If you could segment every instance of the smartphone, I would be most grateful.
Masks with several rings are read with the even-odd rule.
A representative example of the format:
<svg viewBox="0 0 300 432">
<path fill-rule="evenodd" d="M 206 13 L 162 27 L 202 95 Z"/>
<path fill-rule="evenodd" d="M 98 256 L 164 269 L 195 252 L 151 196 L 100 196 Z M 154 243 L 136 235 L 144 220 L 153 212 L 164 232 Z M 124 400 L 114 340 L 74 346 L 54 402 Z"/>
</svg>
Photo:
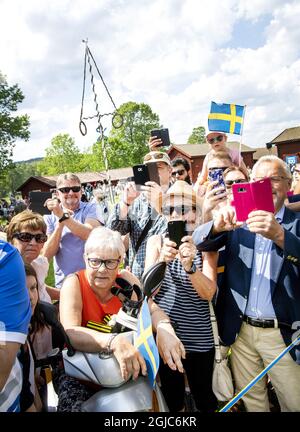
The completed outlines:
<svg viewBox="0 0 300 432">
<path fill-rule="evenodd" d="M 233 199 L 232 204 L 235 208 L 236 212 L 237 220 L 242 222 L 247 220 L 248 215 L 251 211 L 258 210 L 262 210 L 274 213 L 275 210 L 274 207 L 271 182 L 269 178 L 266 178 L 261 180 L 250 183 L 245 183 L 233 184 L 232 187 Z"/>
<path fill-rule="evenodd" d="M 208 174 L 208 178 L 210 182 L 217 181 L 219 182 L 214 186 L 214 189 L 221 186 L 225 189 L 224 190 L 225 192 L 226 188 L 225 183 L 223 175 L 223 170 L 218 168 L 219 169 L 210 170 Z M 218 191 L 220 192 L 216 192 L 216 194 L 222 194 L 223 192 L 223 191 Z"/>
<path fill-rule="evenodd" d="M 47 207 L 44 207 L 44 204 L 47 199 L 52 198 L 52 192 L 51 192 L 30 191 L 32 192 L 29 192 L 29 209 L 42 215 L 51 214 Z"/>
<path fill-rule="evenodd" d="M 166 128 L 162 128 L 164 129 L 155 129 L 150 131 L 151 136 L 156 136 L 156 137 L 161 139 L 162 140 L 162 144 L 156 147 L 168 147 L 171 145 L 169 135 L 169 130 Z"/>
<path fill-rule="evenodd" d="M 145 185 L 145 183 L 149 181 L 153 181 L 160 185 L 160 181 L 158 171 L 157 164 L 155 163 L 151 163 L 147 164 L 142 164 L 133 166 L 134 180 L 134 181 L 136 185 L 136 189 L 139 190 L 141 185 Z"/>
<path fill-rule="evenodd" d="M 177 244 L 177 249 L 178 249 L 181 243 L 181 239 L 185 236 L 187 235 L 186 226 L 186 221 L 180 220 L 173 220 L 168 222 L 168 231 L 169 239 Z"/>
</svg>

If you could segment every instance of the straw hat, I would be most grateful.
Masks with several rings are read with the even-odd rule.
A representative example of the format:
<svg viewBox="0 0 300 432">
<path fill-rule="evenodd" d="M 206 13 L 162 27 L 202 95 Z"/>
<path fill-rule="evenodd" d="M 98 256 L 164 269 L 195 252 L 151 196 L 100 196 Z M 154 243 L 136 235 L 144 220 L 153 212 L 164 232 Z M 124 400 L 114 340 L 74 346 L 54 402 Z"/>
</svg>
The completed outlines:
<svg viewBox="0 0 300 432">
<path fill-rule="evenodd" d="M 166 201 L 173 197 L 177 197 L 181 198 L 184 204 L 192 203 L 192 205 L 197 206 L 201 206 L 201 202 L 193 189 L 193 187 L 186 182 L 182 180 L 177 180 L 168 190 L 166 194 L 165 199 Z"/>
</svg>

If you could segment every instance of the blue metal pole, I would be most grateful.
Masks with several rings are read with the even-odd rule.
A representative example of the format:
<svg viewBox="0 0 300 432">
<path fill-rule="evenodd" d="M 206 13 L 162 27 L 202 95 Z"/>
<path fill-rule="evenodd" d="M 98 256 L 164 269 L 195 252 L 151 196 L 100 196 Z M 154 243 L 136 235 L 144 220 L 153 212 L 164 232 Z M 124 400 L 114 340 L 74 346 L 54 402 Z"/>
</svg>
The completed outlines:
<svg viewBox="0 0 300 432">
<path fill-rule="evenodd" d="M 220 408 L 219 412 L 226 412 L 237 402 L 259 381 L 263 376 L 265 376 L 270 369 L 287 353 L 295 346 L 300 342 L 300 335 L 296 339 L 277 356 L 263 371 L 258 375 L 243 389 L 229 402 L 221 409 Z"/>
</svg>

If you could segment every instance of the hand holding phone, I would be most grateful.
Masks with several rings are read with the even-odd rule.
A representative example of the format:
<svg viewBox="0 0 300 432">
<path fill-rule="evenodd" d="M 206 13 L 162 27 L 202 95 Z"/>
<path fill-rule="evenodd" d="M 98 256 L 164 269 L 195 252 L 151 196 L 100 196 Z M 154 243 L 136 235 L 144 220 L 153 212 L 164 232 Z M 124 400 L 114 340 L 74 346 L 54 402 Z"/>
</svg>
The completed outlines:
<svg viewBox="0 0 300 432">
<path fill-rule="evenodd" d="M 169 239 L 174 242 L 175 242 L 177 246 L 176 248 L 178 249 L 182 242 L 181 243 L 182 238 L 186 236 L 187 235 L 186 228 L 186 221 L 180 220 L 173 220 L 168 222 L 168 231 Z"/>
<path fill-rule="evenodd" d="M 264 179 L 249 183 L 241 183 L 232 185 L 233 200 L 232 205 L 235 207 L 237 220 L 240 221 L 246 221 L 248 217 L 249 213 L 255 210 L 262 210 L 273 213 L 275 212 L 274 206 L 273 199 L 271 182 L 269 178 Z"/>
<path fill-rule="evenodd" d="M 215 181 L 219 182 L 212 188 L 216 188 L 221 187 L 225 190 L 223 191 L 216 192 L 216 196 L 218 194 L 222 194 L 226 189 L 225 182 L 223 176 L 223 170 L 220 168 L 215 168 L 217 169 L 209 170 L 208 177 L 208 178 L 210 182 L 215 182 Z"/>
<path fill-rule="evenodd" d="M 52 198 L 52 192 L 51 192 L 30 191 L 32 192 L 29 192 L 29 209 L 42 215 L 51 214 L 51 212 L 48 208 L 44 206 L 46 200 Z"/>
<path fill-rule="evenodd" d="M 150 163 L 148 164 L 142 164 L 133 166 L 134 179 L 136 186 L 136 188 L 139 192 L 141 189 L 140 185 L 141 186 L 146 184 L 145 183 L 149 181 L 153 181 L 159 185 L 160 185 L 160 181 L 158 171 L 157 164 L 155 163 Z"/>
<path fill-rule="evenodd" d="M 155 145 L 155 148 L 164 147 L 169 147 L 170 145 L 169 130 L 166 128 L 162 128 L 164 129 L 157 129 L 151 130 L 150 135 L 151 133 L 151 137 L 156 137 L 156 138 L 161 140 L 161 144 L 157 145 Z"/>
</svg>

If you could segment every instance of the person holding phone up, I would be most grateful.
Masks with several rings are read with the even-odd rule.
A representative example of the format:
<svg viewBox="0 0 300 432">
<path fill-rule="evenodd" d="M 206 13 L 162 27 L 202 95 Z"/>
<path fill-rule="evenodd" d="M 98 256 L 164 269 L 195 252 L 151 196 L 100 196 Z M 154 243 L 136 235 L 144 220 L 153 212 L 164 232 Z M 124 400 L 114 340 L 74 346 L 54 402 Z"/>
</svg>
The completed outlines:
<svg viewBox="0 0 300 432">
<path fill-rule="evenodd" d="M 231 347 L 231 363 L 237 393 L 248 384 L 288 346 L 296 335 L 300 320 L 300 297 L 299 293 L 300 279 L 300 214 L 289 210 L 284 204 L 291 185 L 291 173 L 286 163 L 276 156 L 263 156 L 254 165 L 252 173 L 253 182 L 269 177 L 272 186 L 271 190 L 275 211 L 256 210 L 249 213 L 246 223 L 237 221 L 234 207 L 223 207 L 215 216 L 213 220 L 197 228 L 193 236 L 194 241 L 199 251 L 215 251 L 224 246 L 225 270 L 219 289 L 216 304 L 216 313 L 221 341 L 226 345 Z M 267 372 L 274 388 L 282 411 L 299 411 L 300 403 L 300 348 L 298 344 Z M 270 411 L 267 388 L 267 378 L 264 377 L 242 397 L 247 411 L 253 412 Z"/>
<path fill-rule="evenodd" d="M 191 186 L 179 179 L 167 192 L 162 211 L 169 222 L 169 233 L 151 236 L 147 243 L 145 269 L 158 262 L 166 262 L 167 266 L 164 280 L 154 300 L 169 317 L 169 321 L 159 324 L 167 332 L 173 327 L 182 344 L 181 349 L 171 349 L 167 354 L 160 351 L 162 359 L 160 363 L 159 374 L 162 385 L 162 390 L 168 406 L 171 412 L 182 411 L 184 407 L 185 384 L 183 371 L 185 370 L 188 381 L 197 409 L 202 412 L 213 412 L 216 408 L 217 402 L 212 390 L 212 378 L 214 359 L 214 343 L 209 310 L 209 303 L 216 291 L 216 253 L 201 255 L 197 250 L 191 236 L 201 217 L 201 202 L 197 197 Z M 185 221 L 185 231 L 180 239 L 176 233 L 182 225 Z M 170 227 L 177 223 L 177 228 L 171 231 Z"/>
<path fill-rule="evenodd" d="M 47 231 L 48 239 L 44 246 L 43 253 L 48 259 L 54 258 L 55 281 L 56 287 L 60 289 L 63 281 L 66 276 L 81 269 L 86 268 L 83 257 L 84 245 L 86 240 L 93 229 L 99 226 L 104 225 L 104 221 L 99 220 L 95 203 L 83 202 L 81 200 L 82 191 L 79 177 L 71 173 L 66 173 L 58 176 L 56 184 L 57 192 L 57 196 L 46 201 L 45 205 L 52 214 L 44 216 L 47 227 Z"/>
</svg>

